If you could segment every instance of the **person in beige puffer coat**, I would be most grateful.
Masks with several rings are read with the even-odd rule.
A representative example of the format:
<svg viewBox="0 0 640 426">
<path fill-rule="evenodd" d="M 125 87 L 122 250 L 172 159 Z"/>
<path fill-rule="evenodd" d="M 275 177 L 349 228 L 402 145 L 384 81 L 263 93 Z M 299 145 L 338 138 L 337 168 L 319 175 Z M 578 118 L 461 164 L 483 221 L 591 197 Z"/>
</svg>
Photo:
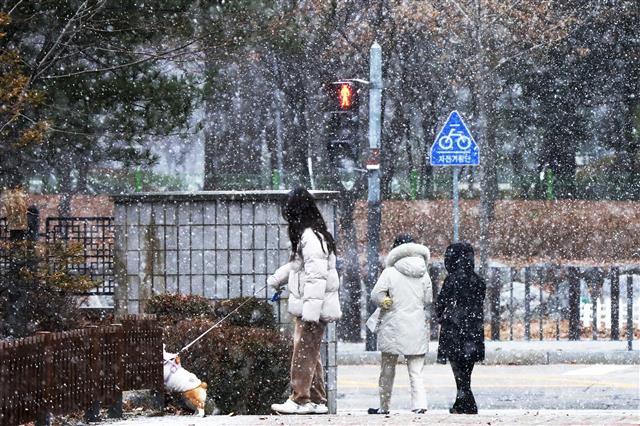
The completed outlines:
<svg viewBox="0 0 640 426">
<path fill-rule="evenodd" d="M 411 235 L 401 234 L 395 239 L 393 247 L 386 259 L 386 267 L 380 276 L 371 293 L 371 299 L 379 307 L 370 320 L 377 322 L 376 327 L 378 348 L 381 352 L 381 371 L 379 380 L 380 408 L 369 408 L 369 414 L 388 414 L 398 355 L 403 355 L 407 362 L 411 387 L 412 412 L 425 413 L 427 408 L 426 394 L 422 377 L 425 355 L 428 350 L 429 330 L 428 323 L 433 298 L 431 281 L 428 273 L 429 251 L 427 247 L 415 243 Z"/>
<path fill-rule="evenodd" d="M 338 296 L 339 278 L 336 269 L 336 252 L 334 240 L 328 230 L 311 194 L 305 188 L 297 188 L 289 193 L 286 205 L 283 210 L 283 214 L 288 223 L 288 232 L 291 245 L 290 261 L 281 267 L 267 279 L 267 284 L 277 292 L 286 284 L 289 291 L 289 300 L 288 311 L 295 319 L 294 344 L 291 366 L 291 382 L 292 394 L 284 404 L 271 404 L 272 411 L 282 414 L 324 414 L 328 412 L 323 369 L 320 354 L 320 348 L 327 322 L 337 321 L 342 315 Z"/>
</svg>

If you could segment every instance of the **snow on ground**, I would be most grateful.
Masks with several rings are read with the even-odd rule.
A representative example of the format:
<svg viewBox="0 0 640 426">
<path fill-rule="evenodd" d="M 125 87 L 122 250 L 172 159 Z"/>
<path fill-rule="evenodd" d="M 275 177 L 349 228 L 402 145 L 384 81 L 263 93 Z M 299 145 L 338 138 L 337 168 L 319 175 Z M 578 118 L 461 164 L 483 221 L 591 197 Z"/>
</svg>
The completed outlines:
<svg viewBox="0 0 640 426">
<path fill-rule="evenodd" d="M 132 418 L 126 420 L 105 423 L 109 426 L 192 426 L 217 425 L 262 425 L 266 426 L 279 425 L 387 425 L 436 424 L 459 425 L 573 425 L 636 424 L 640 423 L 640 411 L 628 410 L 481 410 L 478 415 L 452 415 L 443 410 L 433 410 L 424 415 L 416 415 L 406 412 L 382 416 L 367 415 L 364 411 L 345 412 L 338 415 L 293 416 L 264 415 L 260 416 L 215 416 L 200 418 L 185 416 L 152 417 Z"/>
</svg>

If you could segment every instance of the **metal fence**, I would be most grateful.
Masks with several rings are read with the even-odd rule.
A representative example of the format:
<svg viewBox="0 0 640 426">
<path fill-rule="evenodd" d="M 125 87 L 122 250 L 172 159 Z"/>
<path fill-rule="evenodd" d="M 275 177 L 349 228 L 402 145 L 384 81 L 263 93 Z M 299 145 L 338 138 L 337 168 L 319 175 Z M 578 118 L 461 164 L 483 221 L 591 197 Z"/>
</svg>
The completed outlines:
<svg viewBox="0 0 640 426">
<path fill-rule="evenodd" d="M 42 332 L 35 336 L 0 343 L 0 424 L 9 426 L 34 421 L 40 424 L 49 423 L 43 419 L 51 415 L 62 415 L 78 410 L 90 410 L 95 404 L 112 405 L 121 404 L 123 390 L 150 389 L 163 393 L 162 330 L 155 319 L 130 317 L 123 319 L 121 324 L 55 333 Z"/>
<path fill-rule="evenodd" d="M 607 267 L 580 267 L 568 265 L 546 264 L 519 268 L 503 267 L 490 269 L 487 275 L 487 291 L 485 301 L 485 336 L 493 340 L 515 340 L 606 339 L 617 340 L 626 338 L 630 344 L 637 332 L 640 319 L 640 305 L 634 302 L 634 286 L 638 286 L 640 279 L 640 267 L 614 265 Z M 434 297 L 441 286 L 444 275 L 442 265 L 434 264 L 430 271 L 434 287 Z M 432 327 L 435 336 L 438 328 Z"/>
<path fill-rule="evenodd" d="M 81 263 L 67 265 L 67 270 L 73 273 L 87 275 L 97 282 L 97 287 L 87 293 L 92 294 L 113 295 L 115 286 L 115 278 L 113 268 L 114 229 L 112 217 L 48 217 L 45 222 L 45 232 L 41 238 L 48 242 L 80 242 L 83 248 L 83 259 Z M 0 275 L 5 273 L 10 269 L 9 258 L 6 252 L 0 248 Z M 5 218 L 0 218 L 0 241 L 9 241 L 9 234 Z"/>
<path fill-rule="evenodd" d="M 113 255 L 114 233 L 112 217 L 49 217 L 46 219 L 45 232 L 46 240 L 50 242 L 65 241 L 72 241 L 81 243 L 83 248 L 83 263 L 68 266 L 70 270 L 79 274 L 88 275 L 100 284 L 89 293 L 93 294 L 114 294 L 115 280 L 113 269 Z"/>
<path fill-rule="evenodd" d="M 634 304 L 634 280 L 640 279 L 640 266 L 581 267 L 553 264 L 546 264 L 517 268 L 492 268 L 488 274 L 486 308 L 487 337 L 495 340 L 504 339 L 514 340 L 575 339 L 584 338 L 617 340 L 621 338 L 632 341 L 640 320 L 639 302 Z M 217 296 L 223 298 L 244 295 L 232 293 L 230 284 L 235 279 L 241 279 L 246 265 L 251 272 L 252 282 L 266 280 L 266 270 L 274 269 L 284 249 L 276 246 L 273 251 L 266 250 L 264 258 L 256 258 L 263 253 L 252 254 L 245 247 L 255 247 L 257 235 L 266 239 L 264 232 L 256 234 L 256 228 L 267 228 L 253 225 L 248 233 L 239 225 L 212 228 L 209 236 L 207 225 L 195 226 L 189 233 L 179 232 L 174 223 L 163 216 L 154 226 L 152 240 L 166 242 L 167 249 L 175 236 L 175 249 L 194 250 L 200 248 L 209 248 L 197 262 L 182 252 L 160 251 L 153 255 L 161 260 L 152 270 L 160 274 L 170 274 L 174 268 L 190 280 L 190 292 L 208 297 Z M 48 241 L 78 241 L 84 246 L 84 262 L 68 266 L 71 271 L 90 276 L 100 284 L 89 293 L 109 295 L 114 294 L 115 284 L 113 253 L 114 247 L 114 220 L 110 217 L 50 217 L 46 219 L 44 238 Z M 219 294 L 218 282 L 209 282 L 207 274 L 198 286 L 194 286 L 192 271 L 198 267 L 204 272 L 204 264 L 216 263 L 216 272 L 226 277 Z M 430 270 L 436 293 L 445 274 L 442 265 L 435 263 Z M 0 247 L 0 274 L 9 270 L 8 258 Z M 9 239 L 5 218 L 0 218 L 0 242 Z M 168 275 L 165 280 L 166 291 L 178 292 L 178 285 Z M 129 239 L 137 235 L 130 229 Z M 170 255 L 176 255 L 171 262 Z M 437 333 L 435 325 L 431 329 Z"/>
</svg>

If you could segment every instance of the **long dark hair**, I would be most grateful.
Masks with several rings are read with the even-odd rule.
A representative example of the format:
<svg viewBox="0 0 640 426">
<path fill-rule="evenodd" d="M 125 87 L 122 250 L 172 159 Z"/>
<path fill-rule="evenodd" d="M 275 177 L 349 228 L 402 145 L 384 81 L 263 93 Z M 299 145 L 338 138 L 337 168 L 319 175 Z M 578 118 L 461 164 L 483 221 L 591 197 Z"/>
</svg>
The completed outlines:
<svg viewBox="0 0 640 426">
<path fill-rule="evenodd" d="M 282 211 L 283 217 L 288 223 L 288 234 L 292 247 L 292 258 L 294 257 L 299 245 L 302 234 L 306 228 L 311 228 L 320 240 L 320 234 L 324 237 L 329 253 L 336 253 L 335 242 L 332 235 L 328 231 L 324 220 L 318 208 L 312 195 L 303 187 L 298 187 L 288 193 L 286 204 Z"/>
</svg>

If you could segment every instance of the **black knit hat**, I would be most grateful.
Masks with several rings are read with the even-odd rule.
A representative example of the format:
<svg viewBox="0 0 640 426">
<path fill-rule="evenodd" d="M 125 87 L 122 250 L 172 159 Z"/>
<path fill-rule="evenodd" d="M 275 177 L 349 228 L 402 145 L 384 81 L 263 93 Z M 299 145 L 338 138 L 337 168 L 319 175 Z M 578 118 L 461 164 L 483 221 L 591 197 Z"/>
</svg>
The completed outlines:
<svg viewBox="0 0 640 426">
<path fill-rule="evenodd" d="M 400 245 L 408 243 L 415 243 L 415 239 L 409 234 L 398 234 L 395 239 L 393 244 L 392 249 L 397 247 Z"/>
</svg>

